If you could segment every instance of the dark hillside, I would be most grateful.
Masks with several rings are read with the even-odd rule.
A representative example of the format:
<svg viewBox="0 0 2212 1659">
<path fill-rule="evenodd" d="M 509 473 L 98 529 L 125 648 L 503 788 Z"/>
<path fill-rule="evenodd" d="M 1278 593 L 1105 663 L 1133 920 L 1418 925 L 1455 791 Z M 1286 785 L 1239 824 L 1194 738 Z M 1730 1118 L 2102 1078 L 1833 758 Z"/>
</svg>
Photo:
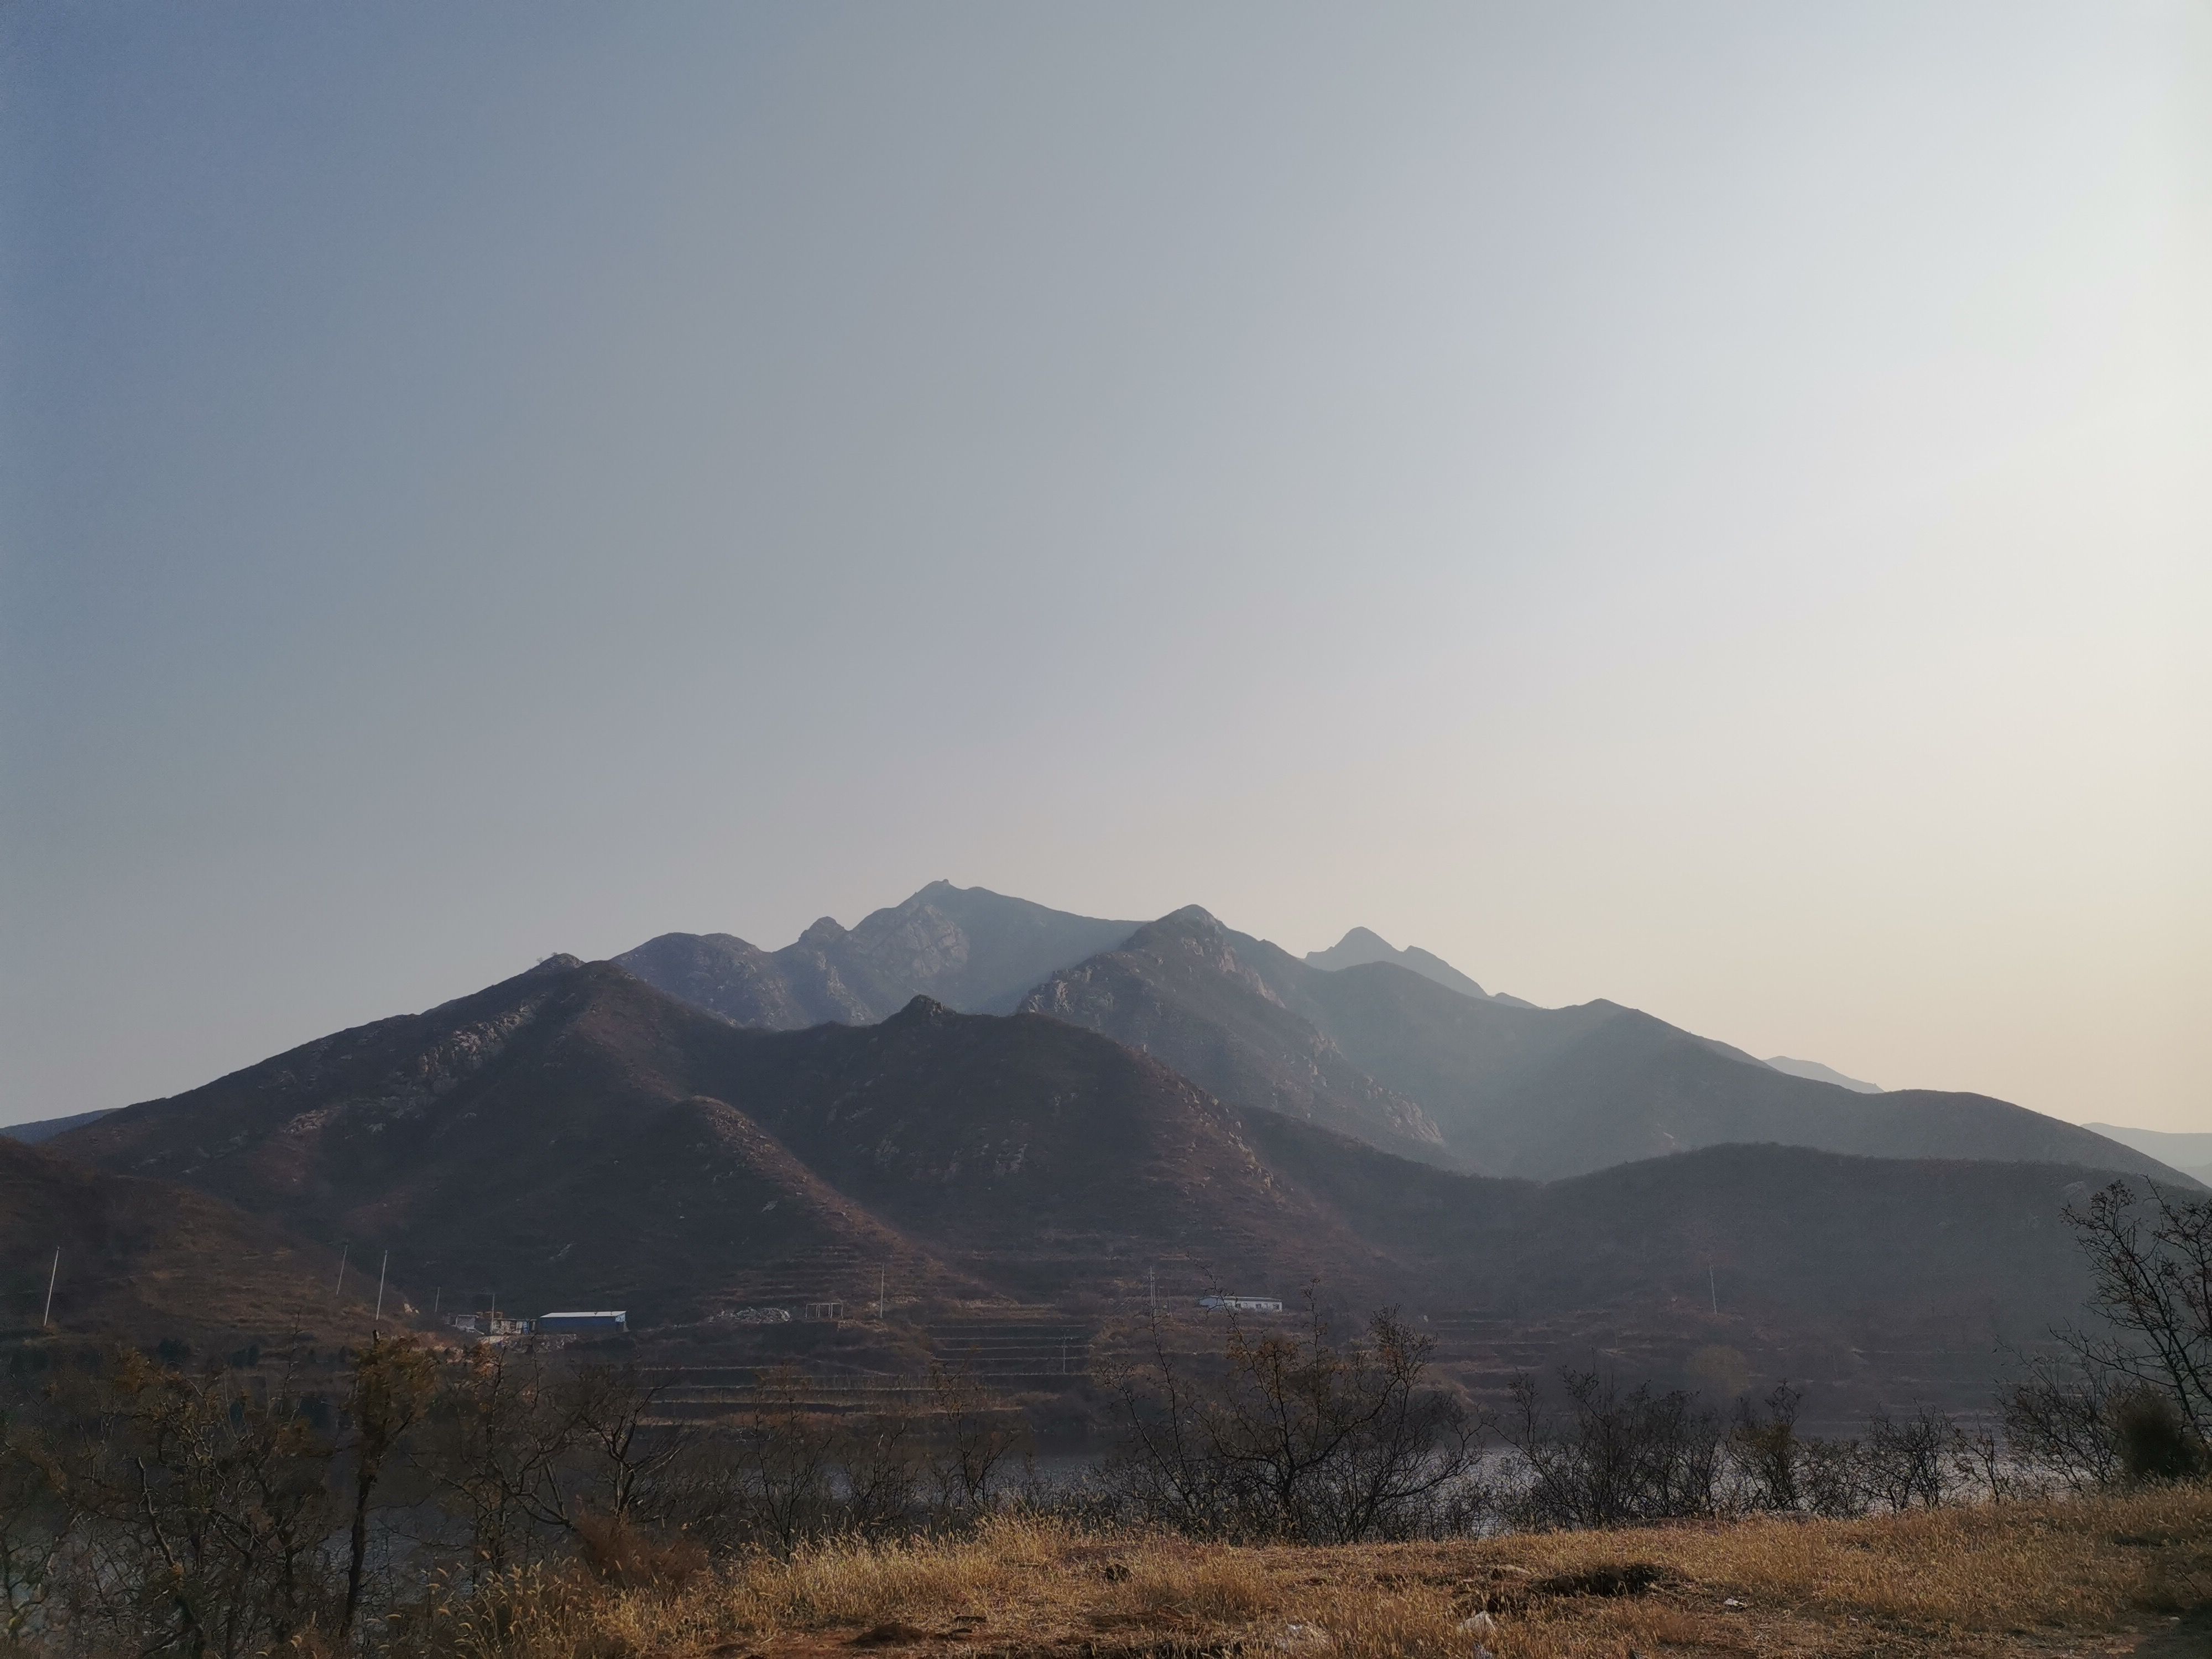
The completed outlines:
<svg viewBox="0 0 2212 1659">
<path fill-rule="evenodd" d="M 1266 1175 L 1231 1112 L 1165 1068 L 1059 1021 L 959 1016 L 922 1000 L 883 1026 L 774 1033 L 739 1030 L 667 998 L 614 966 L 561 958 L 473 997 L 313 1043 L 184 1096 L 128 1109 L 63 1139 L 73 1157 L 186 1181 L 325 1238 L 373 1239 L 404 1253 L 412 1282 L 499 1288 L 503 1303 L 615 1300 L 664 1321 L 742 1303 L 768 1283 L 816 1283 L 820 1295 L 858 1296 L 888 1269 L 909 1298 L 1127 1288 L 1164 1252 L 1255 1274 L 1361 1273 L 1362 1246 Z"/>
<path fill-rule="evenodd" d="M 507 1307 L 606 1301 L 663 1319 L 744 1300 L 764 1277 L 819 1280 L 823 1296 L 857 1288 L 854 1265 L 897 1266 L 910 1285 L 959 1290 L 962 1281 L 813 1176 L 779 1144 L 720 1099 L 734 1054 L 762 1040 L 660 994 L 616 967 L 557 957 L 513 980 L 432 1010 L 337 1034 L 178 1097 L 132 1107 L 62 1139 L 59 1148 L 76 1158 L 189 1182 L 325 1239 L 370 1239 L 400 1252 L 410 1279 L 479 1297 L 495 1289 Z"/>
<path fill-rule="evenodd" d="M 2057 1213 L 2066 1187 L 2096 1178 L 2078 1169 L 1994 1163 L 1869 1160 L 1779 1146 L 1725 1146 L 1546 1184 L 1448 1173 L 1291 1116 L 1231 1107 L 1156 1060 L 1053 1018 L 965 1016 L 921 998 L 881 1025 L 748 1031 L 677 1002 L 614 966 L 561 958 L 469 999 L 325 1039 L 174 1099 L 130 1108 L 58 1140 L 70 1156 L 192 1183 L 322 1240 L 392 1250 L 401 1279 L 526 1313 L 577 1304 L 628 1307 L 642 1331 L 685 1327 L 744 1304 L 887 1294 L 894 1323 L 940 1321 L 969 1311 L 1094 1320 L 1142 1310 L 1153 1287 L 1182 1307 L 1209 1286 L 1292 1299 L 1312 1280 L 1348 1308 L 1395 1302 L 1432 1321 L 1453 1363 L 1494 1382 L 1510 1368 L 1598 1355 L 1638 1372 L 1694 1379 L 1700 1367 L 1826 1377 L 1861 1391 L 1903 1379 L 1940 1393 L 1984 1388 L 1999 1336 L 2032 1335 L 2077 1307 L 2082 1284 Z"/>
<path fill-rule="evenodd" d="M 218 1353 L 252 1342 L 277 1346 L 302 1332 L 327 1345 L 362 1340 L 370 1328 L 358 1272 L 337 1300 L 337 1257 L 201 1193 L 164 1182 L 107 1175 L 9 1139 L 0 1139 L 0 1334 L 17 1340 L 38 1332 L 57 1249 L 59 1270 L 53 1273 L 52 1322 L 60 1334 L 97 1335 L 149 1345 L 173 1337 Z M 410 1310 L 395 1286 L 386 1305 L 391 1322 L 404 1322 Z"/>
</svg>

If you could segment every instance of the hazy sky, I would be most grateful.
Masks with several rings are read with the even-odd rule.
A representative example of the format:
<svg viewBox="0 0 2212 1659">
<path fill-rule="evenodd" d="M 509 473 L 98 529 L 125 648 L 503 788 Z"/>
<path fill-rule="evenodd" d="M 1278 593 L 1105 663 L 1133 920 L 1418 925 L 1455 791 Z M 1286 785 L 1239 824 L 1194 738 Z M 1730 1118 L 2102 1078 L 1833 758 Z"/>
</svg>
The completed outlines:
<svg viewBox="0 0 2212 1659">
<path fill-rule="evenodd" d="M 557 950 L 599 957 L 665 929 L 730 930 L 775 946 L 823 912 L 848 922 L 939 876 L 1099 914 L 1148 916 L 1189 902 L 1301 951 L 1362 923 L 1544 1003 L 1609 997 L 1756 1051 L 1813 1057 L 1886 1085 L 1975 1088 L 2070 1117 L 2212 1130 L 2212 8 L 2185 4 L 1407 6 L 75 4 L 46 0 L 0 15 L 0 1121 L 171 1093 L 329 1030 L 461 994 Z"/>
</svg>

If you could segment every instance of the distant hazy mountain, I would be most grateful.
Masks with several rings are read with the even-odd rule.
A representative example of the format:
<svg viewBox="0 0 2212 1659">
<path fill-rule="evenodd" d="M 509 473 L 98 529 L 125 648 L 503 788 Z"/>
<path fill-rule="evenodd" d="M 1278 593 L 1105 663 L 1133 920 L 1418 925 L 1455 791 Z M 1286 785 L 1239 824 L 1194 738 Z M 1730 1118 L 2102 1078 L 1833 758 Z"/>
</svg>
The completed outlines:
<svg viewBox="0 0 2212 1659">
<path fill-rule="evenodd" d="M 1775 1070 L 1794 1076 L 1826 1083 L 1858 1093 L 1876 1094 L 1885 1092 L 1880 1085 L 1850 1077 L 1820 1062 L 1781 1056 L 1770 1056 L 1763 1063 Z"/>
<path fill-rule="evenodd" d="M 1149 1058 L 1055 1018 L 963 1016 L 921 998 L 879 1025 L 748 1031 L 674 1000 L 613 965 L 560 957 L 465 1000 L 326 1037 L 179 1097 L 129 1108 L 64 1136 L 58 1149 L 99 1169 L 162 1175 L 316 1236 L 383 1250 L 411 1285 L 497 1285 L 502 1304 L 525 1312 L 555 1304 L 628 1307 L 641 1332 L 763 1299 L 870 1298 L 884 1281 L 914 1318 L 956 1307 L 1139 1310 L 1156 1285 L 1187 1302 L 1217 1284 L 1291 1298 L 1314 1277 L 1352 1309 L 1390 1300 L 1444 1322 L 1472 1314 L 1515 1365 L 1551 1364 L 1597 1347 L 1644 1374 L 1670 1375 L 1701 1342 L 1738 1344 L 1765 1374 L 1919 1388 L 1929 1352 L 1945 1348 L 1984 1389 L 1990 1342 L 2008 1333 L 2031 1336 L 2079 1304 L 2087 1279 L 2056 1213 L 2085 1172 L 2047 1164 L 1881 1161 L 1775 1146 L 1717 1147 L 1547 1185 L 1447 1173 L 1275 1113 L 1236 1109 Z M 1142 951 L 1202 957 L 1256 994 L 1259 977 L 1224 955 L 1281 962 L 1184 912 L 1156 926 Z M 37 1243 L 94 1202 L 65 1199 L 16 1227 L 0 1180 L 0 1242 L 27 1273 Z M 0 1147 L 0 1174 L 28 1159 L 49 1187 L 175 1193 L 66 1166 L 41 1150 Z M 1397 980 L 1482 1013 L 1513 1017 L 1383 963 L 1330 974 L 1281 959 L 1326 985 Z M 206 1260 L 267 1247 L 211 1230 Z"/>
<path fill-rule="evenodd" d="M 1487 993 L 1479 983 L 1437 956 L 1419 947 L 1395 948 L 1376 933 L 1364 927 L 1352 927 L 1336 945 L 1326 950 L 1309 952 L 1304 960 L 1310 966 L 1329 972 L 1376 963 L 1389 963 L 1404 967 L 1452 990 L 1474 998 L 1524 1007 L 1535 1006 L 1508 994 Z"/>
<path fill-rule="evenodd" d="M 1074 915 L 978 888 L 961 889 L 939 880 L 896 906 L 875 911 L 848 931 L 827 916 L 816 921 L 793 945 L 769 952 L 731 934 L 665 933 L 615 958 L 622 966 L 671 995 L 744 1025 L 785 1030 L 827 1023 L 872 1024 L 887 1018 L 919 994 L 963 1012 L 1006 1012 L 1030 988 L 1055 969 L 1108 949 L 1128 936 L 1139 924 Z"/>
<path fill-rule="evenodd" d="M 0 1136 L 27 1145 L 37 1145 L 55 1136 L 97 1120 L 115 1109 L 106 1108 L 63 1117 L 0 1126 Z"/>
<path fill-rule="evenodd" d="M 2172 1175 L 2144 1154 L 2072 1125 L 1984 1096 L 1915 1091 L 1868 1096 L 1779 1072 L 1737 1050 L 1607 1001 L 1555 1010 L 1515 1007 L 1462 994 L 1389 962 L 1321 970 L 1190 907 L 1139 930 L 1116 949 L 1054 975 L 1022 1006 L 1089 1026 L 1152 1054 L 1230 1103 L 1284 1111 L 1444 1166 L 1547 1180 L 1719 1143 L 1771 1142 L 1877 1157 L 2019 1160 Z"/>
<path fill-rule="evenodd" d="M 2093 1122 L 2082 1127 L 2157 1159 L 2208 1185 L 2212 1185 L 2212 1133 L 2154 1131 Z"/>
</svg>

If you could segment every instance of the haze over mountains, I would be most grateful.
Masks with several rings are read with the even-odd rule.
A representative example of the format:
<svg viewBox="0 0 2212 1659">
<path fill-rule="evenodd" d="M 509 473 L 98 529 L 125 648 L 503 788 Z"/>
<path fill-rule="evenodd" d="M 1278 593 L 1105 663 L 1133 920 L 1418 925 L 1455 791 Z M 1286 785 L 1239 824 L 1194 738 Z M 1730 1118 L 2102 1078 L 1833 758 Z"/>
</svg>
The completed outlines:
<svg viewBox="0 0 2212 1659">
<path fill-rule="evenodd" d="M 2094 1122 L 2084 1126 L 2113 1140 L 2133 1148 L 2203 1182 L 2212 1185 L 2212 1133 L 2154 1131 Z"/>
<path fill-rule="evenodd" d="M 1820 1062 L 1784 1056 L 1770 1056 L 1763 1062 L 1774 1069 L 1795 1076 L 1827 1083 L 1859 1093 L 1884 1093 L 1879 1085 L 1850 1077 Z"/>
<path fill-rule="evenodd" d="M 1405 968 L 1449 988 L 1480 1000 L 1494 1000 L 1515 1006 L 1533 1007 L 1536 1006 L 1510 995 L 1486 992 L 1479 983 L 1430 951 L 1414 946 L 1398 950 L 1370 929 L 1357 927 L 1348 931 L 1337 945 L 1327 950 L 1308 952 L 1304 959 L 1309 965 L 1331 971 L 1376 963 L 1390 963 Z"/>
<path fill-rule="evenodd" d="M 1155 1056 L 1232 1105 L 1287 1113 L 1439 1166 L 1548 1179 L 1712 1144 L 1768 1141 L 1875 1156 L 2062 1161 L 2148 1173 L 2166 1166 L 2087 1130 L 1985 1097 L 1919 1090 L 1865 1096 L 1867 1085 L 1805 1077 L 1607 1001 L 1549 1010 L 1496 995 L 1425 951 L 1398 951 L 1366 928 L 1304 960 L 1224 926 L 1194 906 L 1145 925 L 1082 917 L 940 881 L 848 931 L 824 919 L 793 945 L 770 954 L 726 935 L 664 935 L 616 959 L 662 990 L 743 1024 L 787 1030 L 823 1019 L 872 1020 L 917 994 L 972 1012 L 1019 1007 L 1078 1023 Z"/>
<path fill-rule="evenodd" d="M 775 952 L 726 935 L 665 934 L 608 963 L 562 957 L 455 1002 L 327 1036 L 180 1096 L 52 1126 L 22 1170 L 139 1181 L 139 1194 L 196 1188 L 191 1238 L 258 1239 L 254 1250 L 388 1248 L 410 1292 L 629 1307 L 642 1328 L 687 1328 L 753 1302 L 884 1295 L 896 1306 L 1127 1310 L 1157 1284 L 1183 1297 L 1218 1285 L 1285 1296 L 1316 1279 L 1350 1305 L 1396 1302 L 1539 1353 L 1602 1349 L 1661 1370 L 1715 1341 L 1776 1370 L 1881 1381 L 1884 1344 L 1983 1357 L 1996 1337 L 2031 1338 L 2079 1303 L 2081 1273 L 2057 1210 L 2115 1172 L 2185 1180 L 2143 1152 L 1995 1099 L 1912 1091 L 1871 1094 L 1800 1076 L 1608 1001 L 1550 1010 L 1492 995 L 1427 952 L 1400 951 L 1364 929 L 1303 961 L 1192 906 L 1145 924 L 1086 918 L 940 882 L 846 930 L 826 920 Z M 189 1261 L 161 1268 L 179 1287 L 207 1282 Z"/>
<path fill-rule="evenodd" d="M 793 944 L 770 953 L 730 934 L 664 934 L 614 958 L 624 967 L 668 993 L 744 1025 L 784 1030 L 823 1023 L 870 1024 L 887 1018 L 918 994 L 961 1011 L 1004 1012 L 1053 969 L 1112 947 L 1139 924 L 1079 916 L 997 894 L 939 881 L 926 886 L 901 904 L 876 910 L 848 931 L 827 916 L 816 921 Z"/>
<path fill-rule="evenodd" d="M 1296 1117 L 1230 1105 L 1151 1057 L 1054 1018 L 964 1016 L 921 998 L 878 1025 L 749 1030 L 671 999 L 617 966 L 560 958 L 455 1003 L 335 1035 L 175 1098 L 135 1106 L 58 1137 L 57 1148 L 97 1168 L 186 1185 L 311 1238 L 393 1250 L 411 1289 L 495 1286 L 504 1305 L 623 1304 L 642 1327 L 690 1324 L 763 1297 L 802 1294 L 918 1303 L 1127 1309 L 1159 1286 L 1185 1300 L 1215 1284 L 1289 1297 L 1314 1279 L 1352 1307 L 1393 1300 L 1436 1316 L 1476 1317 L 1545 1352 L 1596 1343 L 1662 1369 L 1713 1340 L 1838 1379 L 1879 1380 L 1869 1349 L 1911 1340 L 1978 1356 L 1998 1336 L 2028 1337 L 2079 1299 L 2082 1274 L 2056 1210 L 2086 1188 L 2084 1170 L 2046 1164 L 1872 1160 L 1771 1146 L 1715 1148 L 1545 1185 L 1457 1174 L 1398 1158 Z"/>
<path fill-rule="evenodd" d="M 2071 1162 L 2112 1169 L 2162 1170 L 2154 1160 L 2072 1125 L 1984 1097 L 1911 1090 L 1872 1097 L 1780 1073 L 1740 1051 L 1604 1000 L 1550 1011 L 1469 998 L 1389 963 L 1321 971 L 1191 908 L 1140 930 L 1117 950 L 1055 975 L 1023 1005 L 1087 1025 L 1158 1055 L 1226 1099 L 1304 1115 L 1452 1167 L 1547 1179 L 1589 1172 L 1614 1164 L 1723 1143 L 1775 1142 L 1869 1156 Z"/>
</svg>

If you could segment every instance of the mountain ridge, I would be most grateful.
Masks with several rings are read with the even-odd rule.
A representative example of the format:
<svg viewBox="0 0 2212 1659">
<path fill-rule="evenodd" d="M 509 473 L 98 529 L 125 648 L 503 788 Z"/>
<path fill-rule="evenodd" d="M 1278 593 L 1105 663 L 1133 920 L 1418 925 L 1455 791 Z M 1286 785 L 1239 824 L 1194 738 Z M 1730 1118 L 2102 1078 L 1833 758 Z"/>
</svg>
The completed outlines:
<svg viewBox="0 0 2212 1659">
<path fill-rule="evenodd" d="M 872 1024 L 892 1015 L 915 995 L 924 994 L 964 1012 L 1007 1012 L 1018 996 L 1054 969 L 1108 948 L 1139 924 L 1076 915 L 978 888 L 961 889 L 940 879 L 900 902 L 872 912 L 849 931 L 826 915 L 811 923 L 792 945 L 769 952 L 730 933 L 665 933 L 613 958 L 661 990 L 741 1024 L 784 1030 L 825 1023 Z"/>
<path fill-rule="evenodd" d="M 2041 1164 L 1865 1159 L 1778 1146 L 1712 1147 L 1547 1183 L 1467 1175 L 1397 1157 L 1316 1122 L 1228 1103 L 1150 1056 L 1051 1017 L 967 1015 L 919 997 L 879 1024 L 750 1031 L 680 1003 L 613 964 L 559 957 L 466 998 L 330 1036 L 174 1098 L 140 1103 L 60 1137 L 58 1152 L 103 1170 L 160 1176 L 278 1224 L 392 1252 L 395 1272 L 415 1285 L 496 1285 L 502 1306 L 624 1305 L 641 1331 L 708 1329 L 715 1315 L 766 1299 L 888 1299 L 910 1320 L 939 1308 L 1141 1308 L 1157 1282 L 1185 1300 L 1215 1285 L 1289 1297 L 1317 1279 L 1342 1306 L 1398 1303 L 1448 1320 L 1471 1308 L 1521 1352 L 1569 1354 L 1595 1344 L 1665 1368 L 1719 1340 L 1798 1376 L 1808 1364 L 1867 1388 L 1889 1385 L 1863 1351 L 1881 1333 L 1903 1331 L 1954 1368 L 1980 1364 L 1996 1336 L 2031 1336 L 2079 1302 L 2082 1275 L 2057 1211 L 2092 1177 L 2080 1169 Z M 1700 1312 L 1717 1265 L 1733 1306 Z M 1844 1249 L 1875 1218 L 1881 1236 Z"/>
<path fill-rule="evenodd" d="M 1078 1021 L 1159 1057 L 1226 1100 L 1310 1118 L 1444 1166 L 1549 1180 L 1614 1164 L 1729 1141 L 1789 1143 L 1850 1154 L 2069 1163 L 2186 1180 L 2156 1160 L 2072 1125 L 1986 1097 L 1910 1090 L 1869 1096 L 1780 1073 L 1745 1052 L 1606 1000 L 1542 1010 L 1473 999 L 1391 962 L 1318 969 L 1190 906 L 1138 931 L 1115 951 L 1054 975 L 1021 1006 Z"/>
<path fill-rule="evenodd" d="M 1304 959 L 1307 965 L 1328 972 L 1377 963 L 1388 963 L 1405 968 L 1450 989 L 1479 1000 L 1493 1001 L 1513 1006 L 1534 1007 L 1537 1005 L 1506 994 L 1489 992 L 1472 978 L 1433 953 L 1417 946 L 1395 947 L 1376 932 L 1364 927 L 1353 927 L 1335 945 L 1324 951 L 1308 951 Z"/>
</svg>

